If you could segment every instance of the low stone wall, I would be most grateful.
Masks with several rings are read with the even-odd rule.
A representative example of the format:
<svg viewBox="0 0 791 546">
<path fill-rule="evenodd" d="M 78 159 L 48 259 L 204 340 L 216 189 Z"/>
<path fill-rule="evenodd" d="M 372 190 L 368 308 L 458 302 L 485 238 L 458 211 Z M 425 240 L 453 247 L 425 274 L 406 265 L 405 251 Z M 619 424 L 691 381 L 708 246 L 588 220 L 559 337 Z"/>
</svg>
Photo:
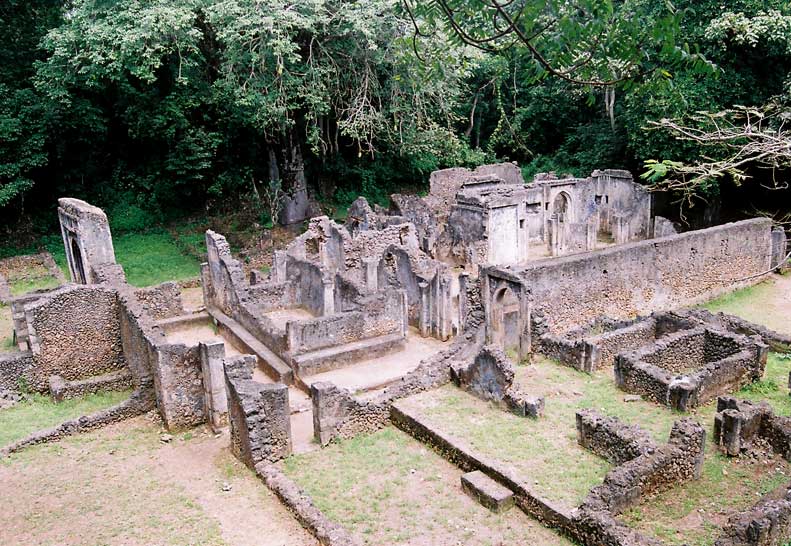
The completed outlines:
<svg viewBox="0 0 791 546">
<path fill-rule="evenodd" d="M 738 389 L 749 382 L 756 381 L 763 376 L 769 348 L 758 339 L 700 327 L 671 334 L 658 340 L 653 344 L 632 352 L 618 355 L 615 364 L 615 377 L 617 385 L 625 391 L 644 395 L 659 403 L 681 411 L 687 411 L 718 396 Z"/>
<path fill-rule="evenodd" d="M 234 359 L 225 362 L 225 378 L 228 401 L 228 415 L 231 431 L 231 450 L 236 457 L 252 469 L 261 462 L 274 462 L 291 454 L 292 448 L 288 386 L 279 383 L 264 384 L 252 380 L 252 360 L 242 357 Z"/>
<path fill-rule="evenodd" d="M 337 438 L 350 438 L 359 434 L 372 432 L 386 426 L 390 421 L 390 408 L 395 400 L 445 385 L 451 381 L 451 368 L 454 363 L 467 363 L 476 356 L 484 344 L 483 319 L 480 307 L 470 314 L 467 332 L 453 341 L 451 347 L 425 360 L 414 370 L 408 374 L 398 383 L 373 400 L 360 400 L 347 390 L 338 388 L 332 383 L 318 382 L 311 384 L 311 396 L 313 408 L 314 434 L 317 441 L 324 445 Z"/>
<path fill-rule="evenodd" d="M 59 402 L 71 398 L 80 397 L 102 391 L 121 391 L 133 388 L 133 376 L 126 370 L 120 370 L 115 372 L 78 381 L 67 381 L 59 376 L 54 376 L 50 377 L 50 392 L 54 400 Z"/>
<path fill-rule="evenodd" d="M 685 481 L 700 478 L 703 466 L 706 432 L 702 426 L 690 419 L 683 419 L 675 422 L 667 444 L 661 445 L 617 466 L 606 475 L 603 483 L 593 489 L 583 503 L 587 509 L 616 515 L 628 508 L 637 504 L 647 495 L 672 488 Z M 606 425 L 607 421 L 600 421 L 600 425 Z M 614 429 L 611 439 L 617 434 Z M 624 450 L 620 452 L 625 457 Z M 613 419 L 608 422 L 618 421 Z"/>
<path fill-rule="evenodd" d="M 451 377 L 456 385 L 485 400 L 496 402 L 517 415 L 537 418 L 543 415 L 545 402 L 543 397 L 531 396 L 524 392 L 519 384 L 514 381 L 515 372 L 513 364 L 501 349 L 489 345 L 482 348 L 473 361 L 468 363 L 462 363 L 451 366 Z"/>
<path fill-rule="evenodd" d="M 763 440 L 770 445 L 774 452 L 780 454 L 787 460 L 791 461 L 791 417 L 776 415 L 770 405 L 765 402 L 755 404 L 749 401 L 739 401 L 732 397 L 720 396 L 718 400 L 713 433 L 714 439 L 722 452 L 730 456 L 738 456 L 743 452 L 751 448 L 754 442 L 759 439 Z"/>
<path fill-rule="evenodd" d="M 158 320 L 179 316 L 184 314 L 184 310 L 179 285 L 174 282 L 167 282 L 157 286 L 136 290 L 135 295 L 142 306 L 153 319 Z"/>
<path fill-rule="evenodd" d="M 33 354 L 28 351 L 26 352 L 16 352 L 0 354 L 0 391 L 18 392 L 28 385 L 30 381 L 30 374 L 35 365 L 35 360 Z"/>
<path fill-rule="evenodd" d="M 155 398 L 151 383 L 138 388 L 128 399 L 113 407 L 88 415 L 67 421 L 56 427 L 36 432 L 26 438 L 4 447 L 0 448 L 0 456 L 5 456 L 31 446 L 39 444 L 57 441 L 68 436 L 93 430 L 148 412 L 155 408 Z"/>
<path fill-rule="evenodd" d="M 576 412 L 577 443 L 613 464 L 618 465 L 646 454 L 654 452 L 657 448 L 657 444 L 645 430 L 638 426 L 625 424 L 616 418 L 603 416 L 594 410 L 586 409 Z"/>
<path fill-rule="evenodd" d="M 714 546 L 778 546 L 787 544 L 791 536 L 791 483 L 764 497 L 749 510 L 732 515 L 729 519 L 724 529 L 724 533 L 717 539 Z"/>
<path fill-rule="evenodd" d="M 763 342 L 768 345 L 772 351 L 783 353 L 791 353 L 791 335 L 780 333 L 772 330 L 762 325 L 756 324 L 736 316 L 723 313 L 713 314 L 704 310 L 697 309 L 688 311 L 690 315 L 700 320 L 717 328 L 748 336 L 760 336 Z"/>
<path fill-rule="evenodd" d="M 481 455 L 464 442 L 445 433 L 436 430 L 418 416 L 395 404 L 391 408 L 391 421 L 399 428 L 433 448 L 465 472 L 479 470 L 500 484 L 514 492 L 515 504 L 524 512 L 549 527 L 557 530 L 581 544 L 587 546 L 662 546 L 661 542 L 638 533 L 617 520 L 606 510 L 596 509 L 584 504 L 576 510 L 569 511 L 533 493 L 529 485 L 514 474 L 510 467 Z"/>
<path fill-rule="evenodd" d="M 311 498 L 275 466 L 266 462 L 261 462 L 254 467 L 257 475 L 263 482 L 285 505 L 294 515 L 301 525 L 305 528 L 324 546 L 357 546 L 359 543 L 353 539 L 345 529 L 329 520 L 314 504 Z"/>
<path fill-rule="evenodd" d="M 682 313 L 672 312 L 663 312 L 626 321 L 619 321 L 605 318 L 595 321 L 593 324 L 558 335 L 548 332 L 541 335 L 538 351 L 548 357 L 579 370 L 591 373 L 596 370 L 613 366 L 618 354 L 638 349 L 648 345 L 669 334 L 702 326 L 702 321 Z"/>
</svg>

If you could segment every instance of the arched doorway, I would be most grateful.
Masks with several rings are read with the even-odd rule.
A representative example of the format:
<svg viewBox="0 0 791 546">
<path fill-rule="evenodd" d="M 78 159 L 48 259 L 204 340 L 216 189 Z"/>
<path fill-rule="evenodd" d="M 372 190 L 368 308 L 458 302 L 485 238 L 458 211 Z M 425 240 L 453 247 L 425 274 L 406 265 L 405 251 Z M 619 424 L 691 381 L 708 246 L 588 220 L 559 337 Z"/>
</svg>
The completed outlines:
<svg viewBox="0 0 791 546">
<path fill-rule="evenodd" d="M 491 317 L 492 325 L 492 342 L 501 347 L 511 358 L 518 359 L 521 333 L 519 328 L 520 310 L 519 300 L 510 288 L 506 287 L 497 291 L 493 300 Z"/>
<path fill-rule="evenodd" d="M 80 249 L 76 239 L 71 238 L 71 253 L 73 270 L 75 277 L 75 282 L 79 284 L 87 284 L 87 281 L 82 257 Z"/>
<path fill-rule="evenodd" d="M 561 224 L 565 223 L 569 220 L 570 208 L 570 198 L 568 194 L 564 192 L 560 192 L 553 201 L 552 210 L 552 214 Z"/>
<path fill-rule="evenodd" d="M 548 223 L 548 229 L 549 235 L 548 242 L 551 255 L 556 256 L 564 253 L 566 249 L 568 227 L 571 220 L 571 200 L 569 195 L 565 192 L 559 192 L 552 201 L 552 208 L 550 217 Z"/>
</svg>

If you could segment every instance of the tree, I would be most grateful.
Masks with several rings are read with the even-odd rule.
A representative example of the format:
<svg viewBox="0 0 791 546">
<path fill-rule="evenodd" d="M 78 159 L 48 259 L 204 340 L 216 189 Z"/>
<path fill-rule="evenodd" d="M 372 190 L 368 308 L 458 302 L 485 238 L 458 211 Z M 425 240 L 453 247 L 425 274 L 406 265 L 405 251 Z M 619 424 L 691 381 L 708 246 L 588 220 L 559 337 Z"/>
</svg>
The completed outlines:
<svg viewBox="0 0 791 546">
<path fill-rule="evenodd" d="M 286 192 L 303 183 L 307 153 L 321 162 L 340 155 L 353 162 L 390 153 L 405 162 L 427 153 L 450 160 L 464 154 L 466 146 L 454 131 L 458 103 L 464 100 L 465 80 L 478 54 L 459 47 L 432 54 L 433 64 L 417 67 L 408 42 L 409 24 L 394 0 L 349 3 L 341 0 L 311 0 L 297 3 L 278 0 L 178 0 L 135 1 L 75 0 L 65 23 L 49 33 L 43 43 L 50 57 L 38 66 L 37 85 L 70 121 L 64 125 L 87 135 L 104 134 L 102 140 L 90 135 L 85 144 L 61 134 L 58 139 L 78 143 L 84 166 L 110 161 L 102 170 L 111 172 L 115 186 L 135 188 L 159 203 L 177 194 L 182 205 L 185 196 L 224 192 L 231 188 L 249 188 L 249 180 L 281 180 Z M 71 113 L 88 110 L 94 115 L 73 117 Z M 85 148 L 99 140 L 99 147 Z"/>
<path fill-rule="evenodd" d="M 661 119 L 650 123 L 651 128 L 666 131 L 680 141 L 695 143 L 703 152 L 702 158 L 695 161 L 661 160 L 648 160 L 643 178 L 659 187 L 682 192 L 688 198 L 707 189 L 725 178 L 739 185 L 751 177 L 750 172 L 763 169 L 770 174 L 762 177 L 762 186 L 774 189 L 788 189 L 788 182 L 777 176 L 779 171 L 791 168 L 791 131 L 788 124 L 791 119 L 791 106 L 787 92 L 768 99 L 765 103 L 753 106 L 738 105 L 715 112 L 701 111 L 682 117 Z M 732 47 L 764 50 L 764 56 L 791 57 L 791 15 L 786 15 L 777 10 L 768 10 L 749 16 L 742 13 L 726 12 L 707 26 L 706 35 L 724 51 Z"/>
</svg>

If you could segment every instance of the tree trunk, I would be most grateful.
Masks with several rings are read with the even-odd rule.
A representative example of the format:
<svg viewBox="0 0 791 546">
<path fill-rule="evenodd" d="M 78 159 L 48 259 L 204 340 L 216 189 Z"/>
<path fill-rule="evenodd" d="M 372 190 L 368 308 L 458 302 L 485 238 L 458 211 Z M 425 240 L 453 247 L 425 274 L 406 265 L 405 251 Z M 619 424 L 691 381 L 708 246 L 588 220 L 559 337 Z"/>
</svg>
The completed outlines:
<svg viewBox="0 0 791 546">
<path fill-rule="evenodd" d="M 279 168 L 275 166 L 281 177 L 282 188 L 286 195 L 280 212 L 279 221 L 284 226 L 301 222 L 310 217 L 310 211 L 304 167 L 304 160 L 300 143 L 298 139 L 294 137 L 294 130 L 290 129 L 284 136 L 281 144 Z M 273 171 L 270 159 L 270 176 Z"/>
</svg>

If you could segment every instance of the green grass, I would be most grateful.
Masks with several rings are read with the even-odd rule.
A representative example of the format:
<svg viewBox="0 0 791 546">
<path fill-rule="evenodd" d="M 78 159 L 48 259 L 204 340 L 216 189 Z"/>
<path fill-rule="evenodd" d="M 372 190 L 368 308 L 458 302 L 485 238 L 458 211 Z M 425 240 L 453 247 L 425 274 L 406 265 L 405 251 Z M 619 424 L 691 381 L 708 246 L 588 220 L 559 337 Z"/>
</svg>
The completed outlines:
<svg viewBox="0 0 791 546">
<path fill-rule="evenodd" d="M 10 292 L 14 296 L 22 295 L 36 290 L 55 288 L 60 285 L 60 282 L 54 277 L 50 275 L 27 279 L 22 279 L 11 281 L 9 283 Z"/>
<path fill-rule="evenodd" d="M 600 484 L 611 466 L 608 462 L 578 445 L 576 439 L 574 409 L 571 404 L 560 403 L 557 399 L 547 398 L 546 417 L 535 420 L 516 416 L 450 385 L 436 391 L 415 397 L 404 403 L 417 410 L 437 428 L 468 443 L 477 452 L 512 467 L 531 490 L 548 500 L 558 502 L 570 509 L 578 506 L 593 486 Z"/>
<path fill-rule="evenodd" d="M 142 287 L 149 286 L 172 280 L 180 280 L 197 277 L 200 271 L 200 265 L 197 259 L 184 255 L 175 242 L 170 234 L 164 231 L 154 231 L 146 233 L 129 233 L 118 236 L 114 240 L 116 259 L 124 268 L 128 282 L 135 286 Z"/>
<path fill-rule="evenodd" d="M 536 421 L 516 417 L 451 386 L 412 397 L 403 402 L 415 408 L 438 428 L 468 442 L 479 452 L 513 467 L 535 492 L 568 505 L 578 502 L 600 480 L 607 468 L 600 460 L 577 446 L 574 416 L 578 409 L 591 408 L 645 428 L 658 442 L 666 442 L 674 421 L 683 417 L 693 417 L 708 430 L 706 456 L 703 475 L 700 480 L 691 482 L 657 495 L 624 515 L 624 521 L 644 533 L 657 536 L 671 544 L 710 545 L 721 530 L 727 515 L 751 507 L 760 496 L 790 480 L 791 467 L 778 456 L 771 464 L 751 463 L 745 459 L 731 459 L 720 455 L 711 435 L 717 400 L 686 414 L 682 414 L 648 401 L 624 402 L 625 393 L 617 389 L 610 373 L 604 371 L 589 375 L 542 358 L 529 366 L 517 366 L 517 379 L 529 393 L 546 397 L 546 416 Z M 770 353 L 764 378 L 738 391 L 734 396 L 755 401 L 766 400 L 782 415 L 791 415 L 791 398 L 786 387 L 791 361 L 785 355 Z M 726 511 L 719 519 L 697 516 L 716 509 Z M 675 533 L 681 519 L 686 527 L 682 535 Z"/>
<path fill-rule="evenodd" d="M 306 491 L 328 518 L 343 525 L 364 544 L 447 544 L 484 545 L 529 543 L 547 545 L 571 544 L 516 510 L 500 515 L 493 514 L 464 495 L 460 488 L 460 471 L 432 451 L 397 429 L 387 428 L 380 431 L 335 443 L 322 450 L 290 457 L 281 463 L 284 472 Z"/>
<path fill-rule="evenodd" d="M 56 426 L 65 421 L 101 410 L 119 403 L 129 397 L 129 392 L 107 392 L 88 395 L 82 398 L 69 399 L 59 403 L 55 403 L 48 397 L 41 395 L 32 395 L 29 400 L 4 410 L 0 410 L 0 446 L 4 446 L 23 438 L 36 431 Z"/>
<path fill-rule="evenodd" d="M 776 276 L 771 279 L 762 283 L 733 292 L 712 300 L 702 306 L 712 312 L 722 312 L 735 315 L 778 331 L 791 334 L 791 320 L 789 320 L 790 306 L 789 278 L 785 276 Z"/>
</svg>

